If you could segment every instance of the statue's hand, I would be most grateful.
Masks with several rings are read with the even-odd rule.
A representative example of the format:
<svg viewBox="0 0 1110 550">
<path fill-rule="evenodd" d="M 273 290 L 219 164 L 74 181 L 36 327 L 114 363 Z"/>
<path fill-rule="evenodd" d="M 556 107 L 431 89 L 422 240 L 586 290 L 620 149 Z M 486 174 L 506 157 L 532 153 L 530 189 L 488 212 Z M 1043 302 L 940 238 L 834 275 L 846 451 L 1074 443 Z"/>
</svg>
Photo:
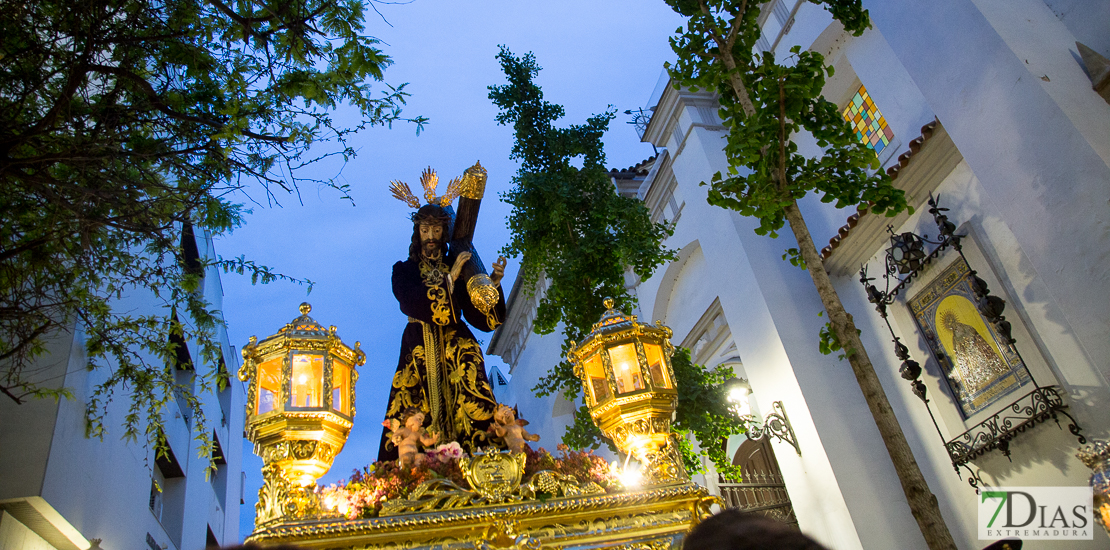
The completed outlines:
<svg viewBox="0 0 1110 550">
<path fill-rule="evenodd" d="M 497 260 L 493 263 L 493 267 L 490 279 L 495 286 L 500 284 L 500 282 L 504 275 L 504 270 L 506 266 L 506 260 L 504 256 L 499 256 Z"/>
<path fill-rule="evenodd" d="M 471 253 L 467 251 L 463 251 L 457 256 L 453 265 L 450 271 L 450 276 L 453 281 L 457 280 L 465 263 L 470 259 Z"/>
</svg>

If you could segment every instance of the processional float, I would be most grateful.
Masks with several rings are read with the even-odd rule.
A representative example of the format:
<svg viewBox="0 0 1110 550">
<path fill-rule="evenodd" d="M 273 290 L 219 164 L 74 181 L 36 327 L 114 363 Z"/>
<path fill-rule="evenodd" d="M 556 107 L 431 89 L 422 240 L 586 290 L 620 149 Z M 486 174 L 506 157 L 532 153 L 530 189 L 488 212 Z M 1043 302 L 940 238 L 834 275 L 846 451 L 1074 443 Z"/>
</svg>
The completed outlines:
<svg viewBox="0 0 1110 550">
<path fill-rule="evenodd" d="M 260 342 L 253 336 L 244 350 L 240 379 L 249 383 L 246 433 L 264 463 L 254 531 L 246 540 L 261 545 L 291 544 L 314 549 L 602 549 L 657 550 L 679 548 L 686 533 L 708 515 L 717 498 L 690 481 L 670 428 L 677 401 L 669 327 L 639 323 L 636 316 L 619 313 L 607 299 L 605 313 L 582 343 L 573 346 L 568 356 L 583 384 L 585 400 L 593 420 L 622 453 L 639 462 L 639 482 L 622 481 L 622 468 L 587 453 L 566 453 L 557 461 L 544 452 L 513 452 L 495 444 L 462 457 L 448 441 L 426 451 L 422 465 L 409 470 L 392 463 L 375 463 L 345 485 L 323 488 L 316 485 L 346 441 L 355 416 L 355 384 L 366 357 L 357 341 L 353 349 L 342 342 L 334 325 L 326 329 L 308 315 L 312 307 L 302 303 L 300 316 Z M 468 247 L 482 194 L 461 201 L 451 236 L 453 247 Z M 485 272 L 475 253 L 465 280 Z M 478 165 L 466 173 L 484 184 L 485 171 Z M 394 498 L 382 497 L 382 490 L 392 491 Z M 412 486 L 397 488 L 405 480 Z"/>
</svg>

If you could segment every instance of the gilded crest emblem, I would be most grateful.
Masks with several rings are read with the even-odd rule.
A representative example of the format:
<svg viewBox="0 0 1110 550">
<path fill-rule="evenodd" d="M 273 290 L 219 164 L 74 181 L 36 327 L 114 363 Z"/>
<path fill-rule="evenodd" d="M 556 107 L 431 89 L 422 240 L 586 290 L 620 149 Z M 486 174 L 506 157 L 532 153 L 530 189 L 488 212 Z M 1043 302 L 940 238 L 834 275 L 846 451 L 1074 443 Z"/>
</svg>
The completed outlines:
<svg viewBox="0 0 1110 550">
<path fill-rule="evenodd" d="M 526 456 L 522 453 L 511 453 L 507 451 L 482 453 L 477 451 L 472 458 L 464 457 L 460 459 L 460 466 L 466 478 L 473 490 L 493 504 L 507 500 L 519 485 L 524 471 Z"/>
</svg>

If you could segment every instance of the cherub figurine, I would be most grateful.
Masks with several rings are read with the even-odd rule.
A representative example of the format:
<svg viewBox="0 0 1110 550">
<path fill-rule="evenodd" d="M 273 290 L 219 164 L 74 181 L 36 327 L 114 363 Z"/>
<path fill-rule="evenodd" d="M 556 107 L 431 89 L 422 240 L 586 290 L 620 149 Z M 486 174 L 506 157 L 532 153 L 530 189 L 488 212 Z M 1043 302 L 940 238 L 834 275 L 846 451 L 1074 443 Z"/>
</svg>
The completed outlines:
<svg viewBox="0 0 1110 550">
<path fill-rule="evenodd" d="M 494 413 L 494 423 L 490 426 L 490 430 L 505 443 L 509 450 L 513 452 L 523 452 L 527 441 L 540 441 L 538 435 L 528 433 L 524 428 L 528 423 L 525 419 L 516 419 L 514 409 L 500 403 Z"/>
<path fill-rule="evenodd" d="M 425 416 L 424 412 L 418 408 L 411 407 L 402 412 L 401 420 L 395 419 L 386 419 L 382 424 L 392 432 L 387 435 L 392 443 L 398 447 L 398 464 L 403 468 L 412 467 L 422 455 L 418 453 L 418 443 L 426 447 L 438 443 L 439 435 L 434 433 L 428 433 L 422 426 Z"/>
</svg>

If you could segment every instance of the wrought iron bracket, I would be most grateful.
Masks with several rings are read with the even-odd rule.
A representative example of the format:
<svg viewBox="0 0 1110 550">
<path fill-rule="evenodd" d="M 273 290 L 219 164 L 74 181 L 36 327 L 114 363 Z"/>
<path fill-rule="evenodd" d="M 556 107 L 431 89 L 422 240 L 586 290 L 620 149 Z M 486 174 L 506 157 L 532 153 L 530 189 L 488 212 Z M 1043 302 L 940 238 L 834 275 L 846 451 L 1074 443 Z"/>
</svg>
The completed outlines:
<svg viewBox="0 0 1110 550">
<path fill-rule="evenodd" d="M 1066 416 L 1069 422 L 1068 427 L 1070 433 L 1076 436 L 1081 445 L 1087 441 L 1075 419 L 1065 410 L 1068 406 L 1064 403 L 1059 386 L 1045 386 L 1037 388 L 1016 400 L 1010 405 L 951 440 L 946 442 L 946 449 L 954 467 L 958 473 L 960 467 L 993 450 L 998 450 L 1009 459 L 1011 454 L 1010 443 L 1017 435 L 1033 427 L 1050 419 L 1060 425 L 1060 415 Z"/>
<path fill-rule="evenodd" d="M 746 415 L 741 418 L 747 430 L 747 435 L 749 439 L 756 441 L 760 440 L 769 435 L 774 437 L 793 446 L 800 457 L 801 455 L 800 447 L 781 401 L 774 401 L 772 405 L 772 411 L 766 414 L 761 422 L 757 422 L 755 415 Z"/>
</svg>

